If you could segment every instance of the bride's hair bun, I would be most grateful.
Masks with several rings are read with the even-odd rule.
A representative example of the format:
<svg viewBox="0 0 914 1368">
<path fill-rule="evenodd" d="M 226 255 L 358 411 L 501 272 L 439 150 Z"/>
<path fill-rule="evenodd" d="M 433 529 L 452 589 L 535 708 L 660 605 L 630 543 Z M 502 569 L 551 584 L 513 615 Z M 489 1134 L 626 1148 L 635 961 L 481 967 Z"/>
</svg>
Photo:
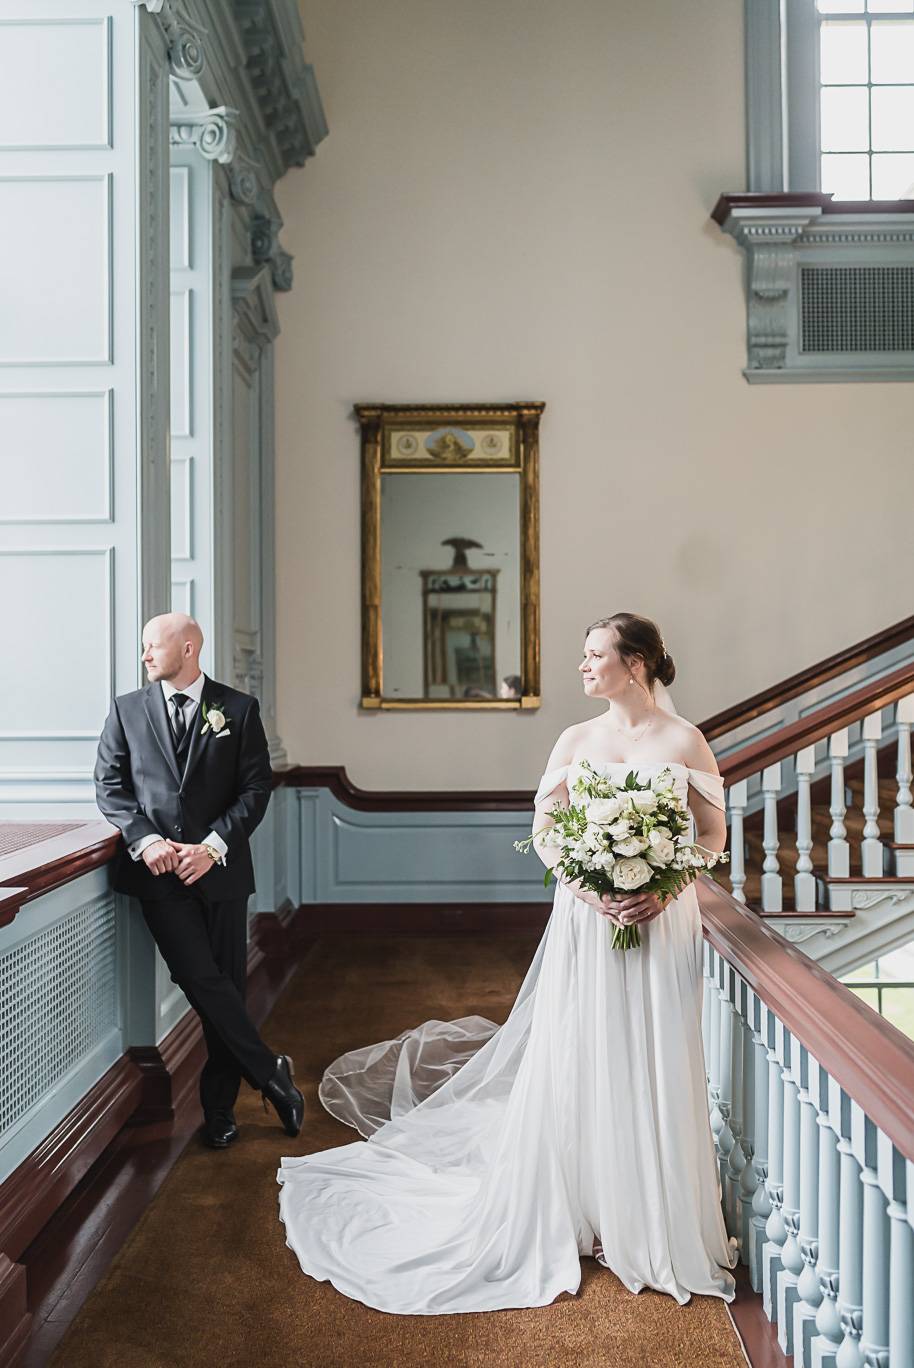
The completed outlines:
<svg viewBox="0 0 914 1368">
<path fill-rule="evenodd" d="M 643 659 L 649 686 L 658 681 L 666 687 L 673 682 L 676 672 L 674 662 L 666 650 L 660 630 L 652 620 L 635 614 L 621 612 L 593 623 L 588 627 L 585 638 L 595 629 L 609 628 L 613 631 L 617 650 L 621 659 L 627 662 L 631 657 L 639 656 Z"/>
</svg>

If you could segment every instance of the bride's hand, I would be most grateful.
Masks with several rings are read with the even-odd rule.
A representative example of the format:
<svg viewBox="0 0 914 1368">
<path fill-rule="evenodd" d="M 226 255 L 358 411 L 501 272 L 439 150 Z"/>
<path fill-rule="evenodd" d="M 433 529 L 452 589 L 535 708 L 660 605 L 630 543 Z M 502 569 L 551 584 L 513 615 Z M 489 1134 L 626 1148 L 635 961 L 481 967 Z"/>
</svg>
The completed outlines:
<svg viewBox="0 0 914 1368">
<path fill-rule="evenodd" d="M 646 924 L 661 914 L 670 899 L 668 896 L 661 897 L 655 894 L 642 894 L 634 893 L 626 897 L 614 898 L 609 895 L 603 895 L 602 901 L 604 913 L 618 925 L 624 927 L 636 924 Z"/>
</svg>

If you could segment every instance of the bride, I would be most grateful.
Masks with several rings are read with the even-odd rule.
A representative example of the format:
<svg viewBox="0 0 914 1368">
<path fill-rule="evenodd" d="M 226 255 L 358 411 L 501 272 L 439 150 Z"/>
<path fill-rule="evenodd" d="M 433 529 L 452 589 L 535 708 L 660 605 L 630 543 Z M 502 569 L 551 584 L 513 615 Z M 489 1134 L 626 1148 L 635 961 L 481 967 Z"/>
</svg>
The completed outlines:
<svg viewBox="0 0 914 1368">
<path fill-rule="evenodd" d="M 327 1109 L 369 1138 L 330 1151 L 281 1160 L 280 1216 L 303 1271 L 373 1308 L 402 1314 L 436 1314 L 540 1306 L 580 1287 L 580 1256 L 594 1255 L 634 1293 L 650 1286 L 685 1303 L 693 1292 L 732 1299 L 736 1242 L 728 1241 L 721 1214 L 719 1180 L 709 1121 L 701 1031 L 701 925 L 694 886 L 666 903 L 637 893 L 612 899 L 561 881 L 547 929 L 506 1024 L 499 1028 L 479 1017 L 428 1023 L 398 1039 L 346 1054 L 326 1072 L 320 1094 Z M 585 695 L 609 704 L 599 716 L 567 729 L 558 739 L 537 792 L 534 831 L 551 825 L 550 808 L 568 798 L 582 761 L 622 781 L 631 768 L 648 776 L 668 765 L 693 815 L 698 843 L 717 852 L 724 846 L 723 784 L 702 733 L 673 712 L 665 692 L 675 668 L 652 621 L 622 612 L 589 627 L 580 668 Z M 610 949 L 614 926 L 639 924 L 643 945 L 628 951 Z M 553 864 L 559 852 L 549 847 L 539 856 Z"/>
</svg>

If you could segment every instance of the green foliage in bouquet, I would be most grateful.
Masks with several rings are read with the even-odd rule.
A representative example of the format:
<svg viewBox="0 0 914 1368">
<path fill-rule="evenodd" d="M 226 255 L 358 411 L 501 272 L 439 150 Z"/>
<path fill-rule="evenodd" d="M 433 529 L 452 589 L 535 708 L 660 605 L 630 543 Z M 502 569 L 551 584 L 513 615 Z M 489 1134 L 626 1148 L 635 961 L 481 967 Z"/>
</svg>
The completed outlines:
<svg viewBox="0 0 914 1368">
<path fill-rule="evenodd" d="M 663 769 L 651 782 L 641 783 L 633 769 L 621 785 L 613 784 L 584 761 L 581 775 L 573 786 L 569 808 L 557 802 L 552 809 L 553 824 L 514 846 L 525 854 L 534 842 L 560 850 L 560 857 L 553 869 L 547 869 L 544 882 L 546 887 L 556 870 L 594 893 L 618 898 L 635 893 L 654 894 L 664 900 L 676 896 L 701 873 L 729 856 L 710 851 L 686 839 L 691 821 L 686 807 L 676 794 L 671 769 Z M 614 927 L 612 947 L 626 950 L 642 944 L 637 924 L 623 928 Z"/>
</svg>

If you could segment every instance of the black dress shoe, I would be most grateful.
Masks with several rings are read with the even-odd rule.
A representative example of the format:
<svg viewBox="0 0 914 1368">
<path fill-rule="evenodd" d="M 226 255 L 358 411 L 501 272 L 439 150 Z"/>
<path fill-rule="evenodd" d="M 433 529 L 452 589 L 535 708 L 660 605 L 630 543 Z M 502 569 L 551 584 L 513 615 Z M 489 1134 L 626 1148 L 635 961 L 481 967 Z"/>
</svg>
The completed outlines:
<svg viewBox="0 0 914 1368">
<path fill-rule="evenodd" d="M 299 1135 L 303 1122 L 305 1104 L 303 1096 L 292 1081 L 292 1062 L 288 1057 L 280 1055 L 276 1057 L 276 1067 L 272 1076 L 262 1091 L 265 1111 L 268 1102 L 272 1104 L 288 1135 L 294 1138 Z"/>
<path fill-rule="evenodd" d="M 232 1111 L 218 1109 L 211 1112 L 206 1113 L 202 1136 L 204 1143 L 211 1148 L 226 1148 L 237 1138 L 238 1130 Z"/>
</svg>

